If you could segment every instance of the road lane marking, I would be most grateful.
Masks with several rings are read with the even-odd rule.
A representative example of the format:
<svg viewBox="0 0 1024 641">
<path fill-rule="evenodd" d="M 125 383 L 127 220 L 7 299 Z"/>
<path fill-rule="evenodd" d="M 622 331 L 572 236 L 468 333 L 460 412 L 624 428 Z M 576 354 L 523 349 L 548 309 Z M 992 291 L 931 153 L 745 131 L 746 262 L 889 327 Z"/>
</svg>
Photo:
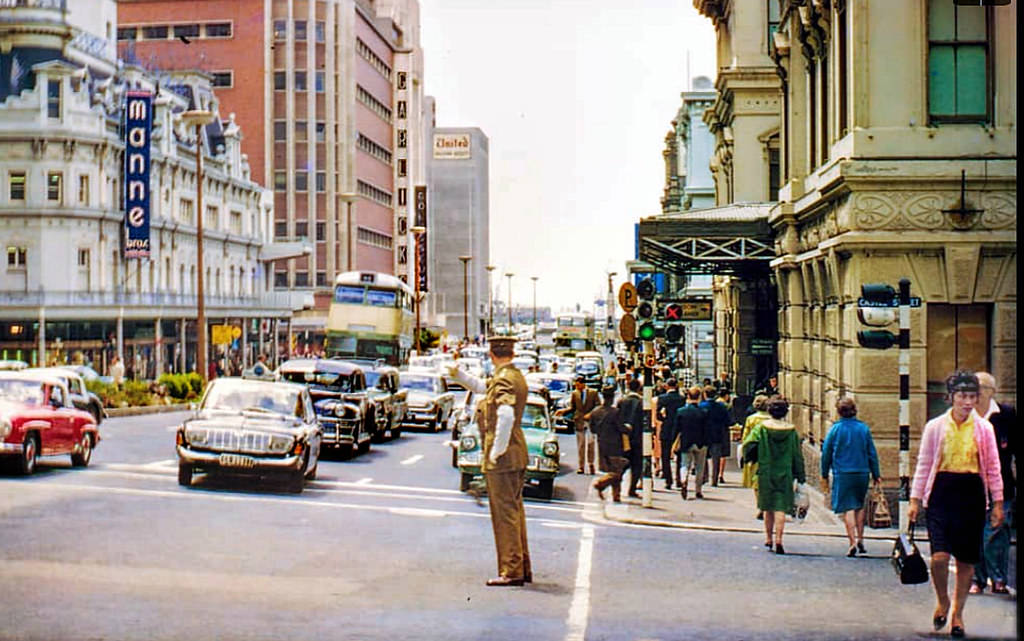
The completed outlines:
<svg viewBox="0 0 1024 641">
<path fill-rule="evenodd" d="M 416 463 L 425 457 L 421 453 L 410 457 L 400 462 L 403 465 L 411 465 Z"/>
<path fill-rule="evenodd" d="M 567 631 L 566 641 L 584 641 L 589 616 L 590 600 L 590 578 L 593 552 L 594 532 L 594 527 L 588 524 L 582 528 L 577 571 L 575 582 L 573 598 L 567 620 Z"/>
<path fill-rule="evenodd" d="M 147 464 L 143 464 L 142 467 L 148 469 L 154 469 L 173 468 L 177 466 L 177 459 L 167 459 L 165 460 L 155 461 Z"/>
<path fill-rule="evenodd" d="M 354 483 L 356 485 L 363 485 L 361 486 L 369 485 L 372 483 L 373 479 L 370 477 L 365 477 Z"/>
<path fill-rule="evenodd" d="M 30 485 L 23 487 L 35 489 L 52 488 L 84 492 L 95 492 L 105 494 L 117 494 L 137 496 L 174 498 L 188 500 L 204 500 L 233 503 L 254 502 L 279 505 L 297 505 L 337 509 L 347 509 L 377 512 L 385 512 L 396 515 L 468 517 L 478 519 L 490 519 L 490 513 L 481 510 L 469 512 L 452 510 L 434 510 L 412 507 L 396 507 L 311 500 L 298 497 L 290 498 L 283 498 L 272 496 L 233 495 L 198 488 L 174 490 L 162 490 L 120 487 L 114 486 L 94 486 L 59 483 L 48 483 L 34 486 Z M 557 520 L 527 517 L 527 521 L 539 521 L 552 523 Z M 575 521 L 564 521 L 569 524 Z"/>
</svg>

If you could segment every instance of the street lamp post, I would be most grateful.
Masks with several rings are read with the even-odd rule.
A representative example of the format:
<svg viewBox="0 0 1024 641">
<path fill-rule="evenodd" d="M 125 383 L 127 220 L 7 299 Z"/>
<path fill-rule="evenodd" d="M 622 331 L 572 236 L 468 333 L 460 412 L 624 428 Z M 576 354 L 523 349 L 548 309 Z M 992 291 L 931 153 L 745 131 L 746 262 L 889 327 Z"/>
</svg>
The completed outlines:
<svg viewBox="0 0 1024 641">
<path fill-rule="evenodd" d="M 495 265 L 487 265 L 486 269 L 488 273 L 488 319 L 487 334 L 490 335 L 493 333 L 493 287 L 491 277 L 492 277 L 492 273 L 496 267 Z"/>
<path fill-rule="evenodd" d="M 464 286 L 463 289 L 464 303 L 463 307 L 464 323 L 464 339 L 468 341 L 468 263 L 473 257 L 466 254 L 458 257 L 463 265 Z"/>
<path fill-rule="evenodd" d="M 537 312 L 536 291 L 538 276 L 532 276 L 531 279 L 533 282 L 533 337 L 536 341 L 537 333 Z"/>
<path fill-rule="evenodd" d="M 414 226 L 410 228 L 414 236 L 415 247 L 414 258 L 415 262 L 414 277 L 415 328 L 415 332 L 414 343 L 416 354 L 420 356 L 421 350 L 421 345 L 420 336 L 421 332 L 420 317 L 420 238 L 426 230 L 424 226 Z"/>
<path fill-rule="evenodd" d="M 606 306 L 606 311 L 608 318 L 606 329 L 606 340 L 613 341 L 615 333 L 614 315 L 615 309 L 615 302 L 613 290 L 613 278 L 618 273 L 613 271 L 607 273 L 608 279 L 608 292 Z M 614 344 L 610 352 L 614 353 Z"/>
<path fill-rule="evenodd" d="M 507 309 L 508 325 L 508 335 L 512 335 L 512 309 L 511 284 L 511 280 L 514 275 L 512 272 L 508 272 L 504 275 L 508 278 L 508 305 Z"/>
<path fill-rule="evenodd" d="M 186 126 L 195 126 L 196 142 L 195 154 L 196 170 L 196 234 L 197 256 L 196 262 L 197 272 L 196 288 L 197 304 L 197 367 L 199 376 L 204 382 L 207 378 L 207 334 L 204 291 L 203 220 L 204 216 L 203 199 L 203 162 L 201 128 L 214 121 L 215 117 L 211 111 L 205 110 L 190 110 L 182 113 L 181 117 Z"/>
</svg>

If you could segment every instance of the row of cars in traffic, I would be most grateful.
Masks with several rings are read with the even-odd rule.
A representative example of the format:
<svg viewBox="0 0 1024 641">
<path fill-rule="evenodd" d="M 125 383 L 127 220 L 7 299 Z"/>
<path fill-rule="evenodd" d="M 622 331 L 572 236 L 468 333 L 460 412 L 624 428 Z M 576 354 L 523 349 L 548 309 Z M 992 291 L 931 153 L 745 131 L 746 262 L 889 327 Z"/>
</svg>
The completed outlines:
<svg viewBox="0 0 1024 641">
<path fill-rule="evenodd" d="M 371 444 L 398 437 L 404 427 L 418 426 L 433 432 L 451 430 L 452 465 L 458 469 L 463 490 L 480 474 L 481 436 L 475 420 L 477 396 L 443 374 L 452 362 L 478 376 L 486 376 L 492 367 L 484 355 L 465 354 L 457 361 L 445 355 L 423 358 L 401 371 L 380 361 L 349 361 L 330 359 L 294 359 L 284 362 L 271 376 L 215 379 L 209 383 L 198 405 L 175 432 L 179 484 L 188 487 L 199 472 L 281 477 L 290 491 L 301 492 L 307 480 L 315 478 L 322 450 L 333 449 L 344 458 L 369 451 Z M 0 373 L 0 455 L 15 462 L 17 472 L 32 473 L 39 456 L 70 455 L 73 465 L 86 466 L 100 437 L 98 426 L 104 416 L 101 404 L 89 396 L 79 375 L 63 367 Z M 573 373 L 527 372 L 530 393 L 522 424 L 529 449 L 527 479 L 544 496 L 550 497 L 559 468 L 559 451 L 554 413 L 568 403 Z M 571 427 L 570 419 L 561 419 L 561 428 Z"/>
</svg>

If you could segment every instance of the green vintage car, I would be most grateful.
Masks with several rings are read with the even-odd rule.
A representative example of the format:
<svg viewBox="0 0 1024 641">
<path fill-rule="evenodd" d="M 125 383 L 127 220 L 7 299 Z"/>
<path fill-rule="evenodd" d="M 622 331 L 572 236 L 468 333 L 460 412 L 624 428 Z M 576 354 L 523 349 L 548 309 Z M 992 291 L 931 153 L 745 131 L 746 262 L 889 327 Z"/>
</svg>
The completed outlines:
<svg viewBox="0 0 1024 641">
<path fill-rule="evenodd" d="M 554 480 L 559 471 L 560 454 L 557 435 L 549 415 L 547 402 L 542 397 L 530 394 L 527 399 L 527 403 L 523 415 L 522 426 L 528 449 L 528 461 L 526 475 L 527 484 L 536 485 L 541 496 L 550 499 L 553 494 Z M 475 477 L 481 476 L 482 445 L 478 426 L 474 420 L 463 428 L 457 446 L 457 461 L 460 474 L 460 489 L 464 491 L 468 490 Z"/>
</svg>

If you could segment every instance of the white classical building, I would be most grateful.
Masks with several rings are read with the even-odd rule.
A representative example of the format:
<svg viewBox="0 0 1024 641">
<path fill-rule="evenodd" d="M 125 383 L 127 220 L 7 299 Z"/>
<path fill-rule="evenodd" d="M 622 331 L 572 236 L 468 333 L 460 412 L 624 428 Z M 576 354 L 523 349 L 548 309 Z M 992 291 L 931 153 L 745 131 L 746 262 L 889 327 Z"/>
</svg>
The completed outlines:
<svg viewBox="0 0 1024 641">
<path fill-rule="evenodd" d="M 214 121 L 202 128 L 202 194 L 206 313 L 209 323 L 236 326 L 232 344 L 212 346 L 213 355 L 228 357 L 243 365 L 261 348 L 271 354 L 276 319 L 288 318 L 295 306 L 288 292 L 272 292 L 268 261 L 303 254 L 309 247 L 272 243 L 273 198 L 252 179 L 233 115 L 221 119 L 208 75 L 197 73 L 154 74 L 116 63 L 111 28 L 97 34 L 86 31 L 96 20 L 58 2 L 30 0 L 0 9 L 0 182 L 0 242 L 5 258 L 0 268 L 0 358 L 15 358 L 33 363 L 89 363 L 102 372 L 114 353 L 123 353 L 129 373 L 150 378 L 164 371 L 193 369 L 195 362 L 197 303 L 197 209 L 196 131 L 180 118 L 185 110 L 213 111 Z M 121 130 L 124 95 L 130 89 L 153 93 L 150 181 L 150 253 L 147 259 L 124 258 L 124 142 Z"/>
</svg>

